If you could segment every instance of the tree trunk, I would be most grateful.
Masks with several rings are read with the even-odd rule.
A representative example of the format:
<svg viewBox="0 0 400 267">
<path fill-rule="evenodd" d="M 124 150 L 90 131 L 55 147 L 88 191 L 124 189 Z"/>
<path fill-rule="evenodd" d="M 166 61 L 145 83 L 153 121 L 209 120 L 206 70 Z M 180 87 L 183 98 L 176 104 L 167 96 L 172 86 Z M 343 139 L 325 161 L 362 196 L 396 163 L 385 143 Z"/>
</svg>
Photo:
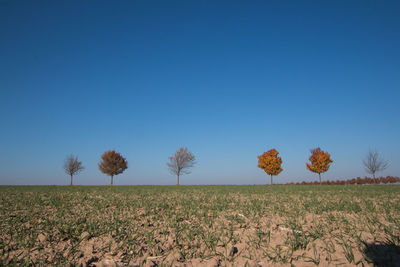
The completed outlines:
<svg viewBox="0 0 400 267">
<path fill-rule="evenodd" d="M 321 177 L 321 173 L 317 173 L 319 174 L 319 180 L 321 186 L 322 184 Z"/>
<path fill-rule="evenodd" d="M 72 183 L 73 179 L 73 175 L 70 175 L 70 186 L 74 185 L 73 184 L 73 181 Z"/>
<path fill-rule="evenodd" d="M 273 185 L 273 175 L 271 175 L 271 185 Z"/>
<path fill-rule="evenodd" d="M 110 184 L 112 187 L 113 183 L 113 176 L 111 176 L 111 184 Z"/>
<path fill-rule="evenodd" d="M 373 177 L 375 180 L 375 172 L 373 172 Z M 375 184 L 375 181 L 374 182 Z"/>
<path fill-rule="evenodd" d="M 179 185 L 179 177 L 180 177 L 178 173 L 177 178 L 177 185 Z"/>
</svg>

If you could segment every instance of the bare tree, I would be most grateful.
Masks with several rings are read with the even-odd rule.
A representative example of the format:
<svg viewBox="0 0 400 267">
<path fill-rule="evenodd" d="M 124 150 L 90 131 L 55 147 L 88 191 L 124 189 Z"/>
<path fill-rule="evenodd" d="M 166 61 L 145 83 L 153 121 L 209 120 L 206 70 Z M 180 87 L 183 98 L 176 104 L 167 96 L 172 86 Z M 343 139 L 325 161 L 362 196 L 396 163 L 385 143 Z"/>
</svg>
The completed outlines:
<svg viewBox="0 0 400 267">
<path fill-rule="evenodd" d="M 81 171 L 85 169 L 84 168 L 82 165 L 82 162 L 78 161 L 78 157 L 73 157 L 75 156 L 71 155 L 67 157 L 64 162 L 64 169 L 67 174 L 70 175 L 70 184 L 72 187 L 73 183 L 73 175 L 77 174 Z"/>
<path fill-rule="evenodd" d="M 101 156 L 102 159 L 98 166 L 101 172 L 110 176 L 111 180 L 110 185 L 113 185 L 113 176 L 121 173 L 127 169 L 128 167 L 128 163 L 125 158 L 121 156 L 121 154 L 113 150 L 110 150 L 110 151 L 103 152 L 105 153 Z"/>
<path fill-rule="evenodd" d="M 384 160 L 379 154 L 378 151 L 374 150 L 369 150 L 363 162 L 365 169 L 367 172 L 373 175 L 373 178 L 375 178 L 375 174 L 376 172 L 385 170 L 388 166 L 388 161 Z"/>
<path fill-rule="evenodd" d="M 188 151 L 187 147 L 183 148 L 178 149 L 172 157 L 169 157 L 169 162 L 167 162 L 167 165 L 171 173 L 177 176 L 177 185 L 179 185 L 179 180 L 180 176 L 184 174 L 188 174 L 192 171 L 189 170 L 194 166 L 195 162 L 195 156 L 189 151 Z"/>
</svg>

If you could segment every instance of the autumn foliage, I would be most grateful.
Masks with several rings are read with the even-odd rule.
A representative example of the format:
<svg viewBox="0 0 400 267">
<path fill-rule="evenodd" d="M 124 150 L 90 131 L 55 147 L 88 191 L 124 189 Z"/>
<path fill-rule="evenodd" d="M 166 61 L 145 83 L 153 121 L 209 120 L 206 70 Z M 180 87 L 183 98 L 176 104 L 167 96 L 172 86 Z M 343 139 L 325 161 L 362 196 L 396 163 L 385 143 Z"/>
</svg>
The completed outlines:
<svg viewBox="0 0 400 267">
<path fill-rule="evenodd" d="M 262 169 L 268 174 L 271 176 L 271 184 L 273 184 L 272 175 L 277 175 L 283 170 L 281 166 L 282 162 L 282 161 L 281 157 L 278 157 L 279 152 L 275 149 L 272 149 L 268 151 L 259 156 L 258 157 L 258 167 Z"/>
<path fill-rule="evenodd" d="M 360 177 L 344 180 L 330 180 L 322 182 L 323 185 L 354 185 L 375 184 L 380 184 L 399 183 L 400 181 L 400 177 L 386 176 L 388 177 L 384 177 L 374 178 L 366 177 L 362 178 Z M 307 182 L 303 181 L 303 182 L 292 183 L 288 183 L 290 186 L 290 184 L 303 185 L 314 185 L 321 184 L 318 182 Z"/>
<path fill-rule="evenodd" d="M 329 168 L 331 163 L 333 162 L 330 158 L 330 154 L 327 152 L 325 152 L 318 147 L 319 148 L 311 149 L 311 155 L 309 158 L 310 163 L 306 163 L 307 169 L 311 171 L 319 174 L 320 185 L 321 183 L 321 173 L 322 173 L 326 172 Z"/>
<path fill-rule="evenodd" d="M 109 150 L 111 151 L 106 151 L 101 157 L 102 161 L 98 164 L 100 171 L 110 176 L 111 178 L 111 185 L 113 185 L 113 176 L 122 173 L 128 167 L 126 159 L 122 157 L 120 153 L 113 151 L 115 150 Z"/>
</svg>

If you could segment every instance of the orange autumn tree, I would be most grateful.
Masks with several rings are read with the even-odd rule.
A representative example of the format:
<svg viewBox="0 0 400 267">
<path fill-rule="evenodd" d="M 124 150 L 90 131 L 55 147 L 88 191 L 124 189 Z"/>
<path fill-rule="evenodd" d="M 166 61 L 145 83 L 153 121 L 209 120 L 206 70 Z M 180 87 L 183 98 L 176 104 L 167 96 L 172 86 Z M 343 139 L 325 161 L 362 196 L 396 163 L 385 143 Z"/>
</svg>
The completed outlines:
<svg viewBox="0 0 400 267">
<path fill-rule="evenodd" d="M 272 149 L 268 151 L 259 156 L 258 157 L 258 167 L 264 170 L 267 174 L 271 176 L 271 186 L 273 183 L 273 175 L 277 175 L 283 170 L 281 167 L 282 161 L 281 157 L 278 157 L 279 152 L 276 149 Z"/>
<path fill-rule="evenodd" d="M 307 169 L 313 172 L 318 173 L 319 177 L 320 184 L 322 184 L 321 179 L 321 173 L 325 172 L 329 169 L 330 165 L 333 161 L 331 160 L 329 152 L 325 152 L 318 147 L 319 148 L 312 149 L 310 150 L 311 154 L 312 155 L 308 158 L 311 163 L 306 163 L 306 165 Z"/>
</svg>

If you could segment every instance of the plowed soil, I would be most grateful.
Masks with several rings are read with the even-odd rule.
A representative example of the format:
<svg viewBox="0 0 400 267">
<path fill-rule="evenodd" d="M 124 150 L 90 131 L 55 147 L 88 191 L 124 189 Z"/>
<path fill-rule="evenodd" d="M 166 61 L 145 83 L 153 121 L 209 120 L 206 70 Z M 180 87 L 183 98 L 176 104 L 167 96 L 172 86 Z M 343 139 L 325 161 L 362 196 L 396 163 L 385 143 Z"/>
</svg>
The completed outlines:
<svg viewBox="0 0 400 267">
<path fill-rule="evenodd" d="M 400 185 L 364 186 L 275 186 L 125 186 L 103 187 L 88 186 L 58 187 L 0 187 L 0 265 L 57 265 L 110 266 L 314 266 L 346 266 L 400 266 Z"/>
</svg>

